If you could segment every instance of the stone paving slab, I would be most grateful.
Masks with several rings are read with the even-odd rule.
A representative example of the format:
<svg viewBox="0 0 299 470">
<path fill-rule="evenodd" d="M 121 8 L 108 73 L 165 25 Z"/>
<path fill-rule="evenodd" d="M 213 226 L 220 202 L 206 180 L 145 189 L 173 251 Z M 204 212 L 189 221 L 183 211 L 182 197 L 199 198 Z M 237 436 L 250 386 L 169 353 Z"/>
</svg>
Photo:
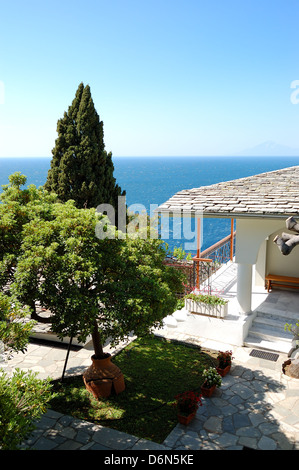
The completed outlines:
<svg viewBox="0 0 299 470">
<path fill-rule="evenodd" d="M 235 348 L 233 352 L 234 360 L 230 374 L 223 378 L 221 387 L 217 389 L 211 398 L 203 398 L 194 420 L 187 427 L 178 423 L 162 444 L 155 443 L 141 438 L 83 421 L 49 410 L 36 424 L 36 429 L 26 443 L 29 448 L 39 450 L 116 450 L 120 451 L 135 450 L 181 451 L 214 450 L 241 450 L 245 447 L 260 450 L 299 450 L 299 381 L 284 375 L 281 366 L 285 358 L 282 354 L 276 363 L 249 356 L 250 348 Z"/>
<path fill-rule="evenodd" d="M 274 362 L 250 356 L 251 348 L 233 346 L 194 336 L 190 342 L 200 345 L 205 349 L 223 350 L 232 349 L 234 359 L 230 374 L 223 378 L 222 385 L 211 398 L 202 400 L 204 405 L 199 408 L 195 418 L 187 427 L 178 423 L 162 444 L 156 443 L 77 419 L 49 410 L 36 424 L 36 429 L 24 445 L 36 450 L 117 450 L 121 451 L 134 450 L 193 450 L 240 450 L 246 447 L 263 450 L 299 450 L 299 380 L 290 378 L 282 373 L 282 364 L 288 357 L 280 353 L 278 361 Z M 15 354 L 13 358 L 0 365 L 9 374 L 17 367 L 23 370 L 36 370 L 41 378 L 61 378 L 67 351 L 59 347 L 29 344 L 27 352 Z M 88 346 L 70 353 L 66 375 L 81 374 L 91 363 L 92 348 Z M 181 341 L 188 341 L 188 337 L 180 330 L 168 329 L 169 337 Z M 167 330 L 162 333 L 167 338 Z"/>
</svg>

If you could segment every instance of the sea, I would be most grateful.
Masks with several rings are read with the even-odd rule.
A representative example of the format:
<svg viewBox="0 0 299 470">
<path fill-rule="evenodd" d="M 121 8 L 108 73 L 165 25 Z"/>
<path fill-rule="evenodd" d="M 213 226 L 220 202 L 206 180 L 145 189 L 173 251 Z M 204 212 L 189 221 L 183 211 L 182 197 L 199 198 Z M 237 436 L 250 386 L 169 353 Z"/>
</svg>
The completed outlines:
<svg viewBox="0 0 299 470">
<path fill-rule="evenodd" d="M 119 186 L 126 191 L 126 203 L 129 209 L 136 211 L 136 207 L 151 216 L 154 209 L 179 191 L 231 180 L 297 165 L 299 165 L 299 157 L 213 157 L 169 157 L 113 157 L 114 169 L 114 175 Z M 48 171 L 50 167 L 51 157 L 28 157 L 10 158 L 0 157 L 0 193 L 3 185 L 8 184 L 8 176 L 18 170 L 27 177 L 26 185 L 33 184 L 38 187 L 46 182 Z M 196 225 L 190 226 L 190 235 L 188 241 L 184 236 L 183 222 L 167 221 L 166 229 L 162 229 L 161 235 L 167 244 L 171 253 L 175 247 L 180 247 L 187 253 L 196 253 Z M 201 225 L 201 250 L 206 249 L 229 234 L 231 229 L 231 222 L 227 219 L 204 218 Z M 193 231 L 195 236 L 192 241 Z"/>
</svg>

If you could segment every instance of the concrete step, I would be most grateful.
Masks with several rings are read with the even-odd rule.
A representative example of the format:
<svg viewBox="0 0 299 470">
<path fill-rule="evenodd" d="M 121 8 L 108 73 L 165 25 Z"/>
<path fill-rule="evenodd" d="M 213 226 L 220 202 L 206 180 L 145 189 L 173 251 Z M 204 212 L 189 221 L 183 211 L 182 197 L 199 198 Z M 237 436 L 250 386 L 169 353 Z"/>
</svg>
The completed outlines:
<svg viewBox="0 0 299 470">
<path fill-rule="evenodd" d="M 285 324 L 288 323 L 285 319 L 273 317 L 272 316 L 262 315 L 259 314 L 254 320 L 253 322 L 253 326 L 254 326 L 275 331 L 279 334 L 282 333 L 286 333 L 291 337 L 292 335 L 289 331 L 285 332 Z"/>
<path fill-rule="evenodd" d="M 256 337 L 249 334 L 245 340 L 244 343 L 245 346 L 255 349 L 259 349 L 276 352 L 279 353 L 283 353 L 288 354 L 291 348 L 291 344 L 286 341 L 272 341 L 264 339 L 260 337 Z"/>
<path fill-rule="evenodd" d="M 256 337 L 266 340 L 272 341 L 281 341 L 291 343 L 291 342 L 293 335 L 289 332 L 283 331 L 285 330 L 280 330 L 273 328 L 269 326 L 262 326 L 253 324 L 249 331 L 249 335 Z"/>
<path fill-rule="evenodd" d="M 171 315 L 167 315 L 163 320 L 163 325 L 168 327 L 175 328 L 177 327 L 177 320 Z"/>
<path fill-rule="evenodd" d="M 293 337 L 292 333 L 284 330 L 285 323 L 293 320 L 283 315 L 278 316 L 274 315 L 271 309 L 271 314 L 264 312 L 259 312 L 255 318 L 250 329 L 247 337 L 244 342 L 245 346 L 280 352 L 287 353 L 291 350 Z"/>
<path fill-rule="evenodd" d="M 176 319 L 176 321 L 181 322 L 183 322 L 187 320 L 188 318 L 188 311 L 183 308 L 183 309 L 175 311 L 172 315 L 172 317 Z"/>
<path fill-rule="evenodd" d="M 268 304 L 269 305 L 263 305 L 259 307 L 257 314 L 253 321 L 252 325 L 244 342 L 246 346 L 287 353 L 291 350 L 292 344 L 293 334 L 287 330 L 285 330 L 285 324 L 287 323 L 295 325 L 299 317 L 299 313 L 293 311 L 283 310 L 280 309 Z"/>
<path fill-rule="evenodd" d="M 283 310 L 267 305 L 263 305 L 258 308 L 258 315 L 263 315 L 283 320 L 286 322 L 295 324 L 299 319 L 299 305 L 298 308 L 298 312 L 290 310 L 285 309 Z"/>
</svg>

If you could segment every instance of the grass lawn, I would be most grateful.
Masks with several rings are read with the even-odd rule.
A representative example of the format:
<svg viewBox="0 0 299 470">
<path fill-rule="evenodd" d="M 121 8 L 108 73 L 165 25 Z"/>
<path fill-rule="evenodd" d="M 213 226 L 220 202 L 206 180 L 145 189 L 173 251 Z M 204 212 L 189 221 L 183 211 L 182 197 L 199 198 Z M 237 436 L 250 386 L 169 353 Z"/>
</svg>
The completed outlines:
<svg viewBox="0 0 299 470">
<path fill-rule="evenodd" d="M 125 378 L 126 390 L 118 395 L 112 394 L 109 398 L 97 400 L 86 390 L 81 375 L 64 379 L 63 383 L 54 380 L 54 390 L 57 394 L 48 406 L 53 410 L 134 435 L 138 437 L 148 439 L 161 444 L 177 423 L 177 414 L 174 397 L 179 393 L 189 390 L 195 390 L 200 391 L 200 387 L 203 382 L 202 373 L 203 369 L 216 364 L 217 351 L 205 351 L 201 349 L 167 341 L 156 337 L 151 336 L 136 340 L 129 345 L 113 358 L 112 362 L 120 368 Z"/>
</svg>

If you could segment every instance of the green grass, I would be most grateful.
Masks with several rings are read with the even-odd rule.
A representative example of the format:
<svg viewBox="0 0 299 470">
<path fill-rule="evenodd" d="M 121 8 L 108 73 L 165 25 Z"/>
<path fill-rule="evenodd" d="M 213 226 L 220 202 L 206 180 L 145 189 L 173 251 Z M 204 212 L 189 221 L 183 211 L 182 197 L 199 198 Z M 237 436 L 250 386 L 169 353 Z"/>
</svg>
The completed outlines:
<svg viewBox="0 0 299 470">
<path fill-rule="evenodd" d="M 133 342 L 111 360 L 120 368 L 125 378 L 126 390 L 118 395 L 112 394 L 109 398 L 97 400 L 86 390 L 81 376 L 65 378 L 63 383 L 54 380 L 54 391 L 58 394 L 49 405 L 51 409 L 82 419 L 159 443 L 163 442 L 166 437 L 177 423 L 177 413 L 175 405 L 175 396 L 179 393 L 189 390 L 199 390 L 203 382 L 202 371 L 207 367 L 214 365 L 217 353 L 213 351 L 204 351 L 198 348 L 167 341 L 159 338 L 150 336 Z"/>
</svg>

